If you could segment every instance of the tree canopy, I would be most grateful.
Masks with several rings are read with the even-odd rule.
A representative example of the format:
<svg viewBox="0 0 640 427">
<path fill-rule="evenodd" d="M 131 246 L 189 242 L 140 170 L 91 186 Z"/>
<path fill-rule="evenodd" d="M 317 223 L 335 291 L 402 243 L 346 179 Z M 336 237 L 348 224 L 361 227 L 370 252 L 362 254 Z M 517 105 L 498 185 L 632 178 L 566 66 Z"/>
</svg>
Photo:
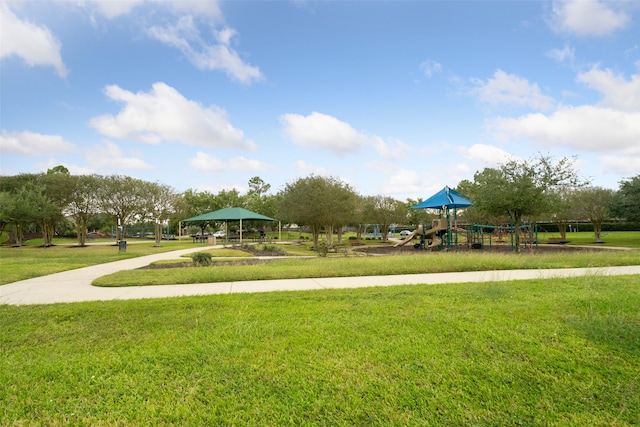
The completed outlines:
<svg viewBox="0 0 640 427">
<path fill-rule="evenodd" d="M 554 192 L 561 188 L 569 188 L 581 185 L 573 165 L 575 160 L 568 158 L 563 158 L 555 160 L 547 156 L 541 156 L 531 160 L 512 159 L 502 164 L 497 168 L 487 168 L 475 174 L 473 184 L 469 186 L 469 196 L 472 198 L 475 208 L 493 216 L 507 215 L 511 224 L 517 231 L 523 223 L 523 218 L 534 220 L 540 215 L 550 210 L 554 201 L 553 196 Z M 517 249 L 520 244 L 520 232 L 515 232 Z"/>
</svg>

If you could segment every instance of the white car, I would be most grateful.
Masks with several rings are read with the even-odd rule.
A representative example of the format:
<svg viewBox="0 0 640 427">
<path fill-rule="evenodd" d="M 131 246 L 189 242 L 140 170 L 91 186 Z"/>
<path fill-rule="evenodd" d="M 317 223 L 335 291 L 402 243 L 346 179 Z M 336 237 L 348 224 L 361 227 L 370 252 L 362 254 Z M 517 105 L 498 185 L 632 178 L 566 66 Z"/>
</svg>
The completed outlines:
<svg viewBox="0 0 640 427">
<path fill-rule="evenodd" d="M 413 232 L 409 230 L 402 230 L 400 233 L 401 236 L 405 237 L 411 234 Z"/>
<path fill-rule="evenodd" d="M 226 231 L 222 230 L 218 231 L 213 234 L 214 237 L 221 238 L 226 236 Z"/>
</svg>

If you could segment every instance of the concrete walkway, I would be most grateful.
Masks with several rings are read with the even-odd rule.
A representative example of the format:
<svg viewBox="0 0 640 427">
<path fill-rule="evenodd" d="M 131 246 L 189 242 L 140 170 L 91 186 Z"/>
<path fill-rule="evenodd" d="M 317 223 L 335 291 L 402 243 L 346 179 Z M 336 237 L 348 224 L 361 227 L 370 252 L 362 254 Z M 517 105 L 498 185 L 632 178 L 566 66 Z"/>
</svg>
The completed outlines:
<svg viewBox="0 0 640 427">
<path fill-rule="evenodd" d="M 172 297 L 179 296 L 280 291 L 316 290 L 334 288 L 351 288 L 413 284 L 436 284 L 520 280 L 598 275 L 640 275 L 640 266 L 535 270 L 509 270 L 454 273 L 444 273 L 354 277 L 296 279 L 231 282 L 200 284 L 107 288 L 91 286 L 92 281 L 97 278 L 115 272 L 143 267 L 155 261 L 177 259 L 182 255 L 203 250 L 203 246 L 92 266 L 21 281 L 0 286 L 0 304 L 19 305 L 61 303 L 88 301 Z"/>
</svg>

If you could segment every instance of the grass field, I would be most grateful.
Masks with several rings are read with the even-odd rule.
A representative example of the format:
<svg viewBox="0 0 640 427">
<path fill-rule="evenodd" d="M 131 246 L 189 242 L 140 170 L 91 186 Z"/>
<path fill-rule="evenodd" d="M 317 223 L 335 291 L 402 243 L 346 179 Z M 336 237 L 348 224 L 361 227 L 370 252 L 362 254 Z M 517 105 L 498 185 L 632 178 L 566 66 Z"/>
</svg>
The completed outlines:
<svg viewBox="0 0 640 427">
<path fill-rule="evenodd" d="M 282 278 L 314 275 L 318 277 L 335 276 L 341 267 L 344 275 L 399 274 L 433 271 L 463 271 L 483 269 L 543 268 L 556 267 L 580 267 L 610 265 L 640 264 L 640 254 L 619 252 L 614 255 L 606 253 L 577 262 L 575 258 L 557 257 L 547 262 L 540 263 L 541 257 L 504 257 L 499 263 L 479 251 L 470 256 L 455 255 L 453 262 L 442 262 L 442 258 L 430 257 L 437 254 L 428 254 L 419 261 L 353 261 L 353 265 L 345 265 L 344 261 L 308 262 L 304 268 L 311 269 L 306 272 L 295 265 L 287 271 L 276 272 L 277 263 L 270 267 L 266 273 L 255 266 L 247 266 L 241 270 L 227 268 L 226 279 L 219 275 L 213 275 L 203 271 L 161 272 L 124 272 L 112 277 L 113 281 L 103 281 L 98 284 L 122 286 L 128 280 L 129 284 L 178 283 L 231 280 L 245 280 L 253 278 Z M 187 241 L 164 241 L 159 249 L 150 240 L 130 241 L 126 252 L 119 252 L 113 242 L 81 248 L 75 246 L 75 241 L 54 240 L 56 246 L 44 248 L 38 246 L 38 241 L 32 241 L 30 245 L 20 248 L 0 247 L 0 266 L 2 270 L 0 285 L 66 270 L 145 255 L 199 246 L 206 248 L 206 244 Z M 640 232 L 616 232 L 605 235 L 608 245 L 640 248 Z M 315 255 L 309 248 L 310 242 L 300 246 L 277 245 L 293 255 Z M 591 233 L 571 233 L 571 237 L 584 244 L 594 237 Z M 238 256 L 239 252 L 230 252 L 225 251 L 211 251 L 213 255 Z M 434 267 L 432 259 L 438 260 Z M 456 262 L 455 259 L 471 261 Z M 335 254 L 338 258 L 342 258 L 342 254 Z M 286 269 L 286 263 L 279 264 Z M 200 277 L 190 277 L 193 273 Z M 429 270 L 424 270 L 425 263 Z M 185 277 L 174 277 L 181 274 Z"/>
<path fill-rule="evenodd" d="M 81 425 L 104 426 L 234 425 L 241 426 L 323 425 L 340 426 L 495 426 L 500 425 L 633 426 L 640 420 L 640 280 L 636 275 L 494 283 L 290 292 L 29 306 L 0 306 L 0 425 Z"/>
<path fill-rule="evenodd" d="M 214 265 L 207 267 L 140 270 L 127 270 L 100 277 L 92 283 L 97 286 L 134 286 L 223 282 L 320 277 L 342 277 L 472 271 L 497 270 L 596 267 L 640 264 L 640 251 L 633 251 L 594 251 L 542 254 L 508 254 L 484 252 L 444 252 L 411 254 L 412 255 L 321 258 L 301 259 L 286 258 L 253 265 Z"/>
</svg>

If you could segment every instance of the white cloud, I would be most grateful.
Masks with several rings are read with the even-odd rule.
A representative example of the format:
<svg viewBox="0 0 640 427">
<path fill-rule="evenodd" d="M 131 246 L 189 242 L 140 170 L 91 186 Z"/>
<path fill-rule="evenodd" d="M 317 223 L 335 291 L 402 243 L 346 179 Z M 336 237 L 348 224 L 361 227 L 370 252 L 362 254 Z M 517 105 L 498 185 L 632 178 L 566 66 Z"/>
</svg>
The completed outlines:
<svg viewBox="0 0 640 427">
<path fill-rule="evenodd" d="M 78 0 L 76 4 L 87 7 L 94 6 L 97 11 L 103 16 L 108 19 L 112 19 L 132 12 L 134 8 L 144 5 L 155 5 L 166 6 L 177 12 L 188 13 L 194 13 L 214 18 L 220 17 L 221 13 L 218 2 L 214 0 L 208 1 L 192 1 L 176 0 L 172 1 L 164 0 L 85 0 L 87 1 Z"/>
<path fill-rule="evenodd" d="M 631 76 L 631 80 L 626 80 L 625 76 L 621 74 L 616 74 L 610 69 L 601 70 L 597 66 L 586 72 L 582 73 L 577 76 L 577 80 L 583 83 L 588 87 L 598 91 L 604 95 L 603 100 L 598 104 L 602 106 L 631 112 L 640 110 L 640 75 L 636 74 Z"/>
<path fill-rule="evenodd" d="M 371 143 L 375 148 L 378 154 L 384 159 L 392 161 L 409 159 L 410 154 L 413 150 L 413 148 L 399 140 L 395 140 L 388 142 L 379 137 L 371 137 Z"/>
<path fill-rule="evenodd" d="M 328 170 L 322 167 L 315 165 L 309 163 L 299 159 L 296 163 L 296 168 L 299 175 L 303 176 L 315 174 L 314 175 L 326 176 L 330 174 Z"/>
<path fill-rule="evenodd" d="M 516 118 L 507 118 L 499 117 L 487 123 L 487 127 L 498 138 L 509 139 L 525 138 L 546 146 L 551 146 L 559 144 L 582 150 L 614 152 L 622 154 L 640 154 L 640 112 L 625 112 L 594 106 L 582 106 L 576 107 L 564 106 L 549 115 L 539 113 L 526 115 Z"/>
<path fill-rule="evenodd" d="M 236 33 L 232 28 L 225 28 L 219 31 L 213 31 L 218 44 L 210 44 L 203 40 L 196 24 L 191 16 L 182 16 L 175 25 L 170 25 L 163 27 L 155 26 L 150 28 L 147 32 L 149 36 L 163 43 L 180 50 L 195 67 L 205 70 L 220 70 L 225 72 L 229 77 L 242 83 L 249 84 L 263 80 L 264 77 L 259 68 L 245 63 L 236 51 L 229 45 Z"/>
<path fill-rule="evenodd" d="M 408 194 L 422 194 L 428 186 L 426 183 L 424 178 L 414 170 L 404 169 L 398 169 L 391 175 L 387 177 L 379 190 L 381 194 L 389 195 Z"/>
<path fill-rule="evenodd" d="M 267 170 L 269 168 L 267 164 L 254 159 L 249 159 L 242 157 L 237 157 L 224 161 L 208 154 L 202 152 L 198 152 L 195 158 L 191 159 L 189 163 L 196 170 L 217 172 L 229 170 L 242 171 L 255 171 L 255 172 Z"/>
<path fill-rule="evenodd" d="M 426 77 L 432 77 L 434 73 L 435 74 L 441 72 L 442 68 L 441 64 L 435 61 L 431 60 L 426 60 L 420 64 L 420 68 Z"/>
<path fill-rule="evenodd" d="M 18 132 L 8 132 L 3 129 L 0 139 L 0 152 L 30 156 L 35 156 L 57 154 L 67 152 L 72 152 L 76 150 L 76 146 L 59 135 L 46 135 L 28 131 Z"/>
<path fill-rule="evenodd" d="M 548 53 L 547 51 L 547 56 L 553 59 L 559 63 L 566 63 L 573 64 L 575 59 L 575 49 L 569 45 L 565 45 L 563 49 L 551 49 Z"/>
<path fill-rule="evenodd" d="M 601 160 L 604 166 L 605 172 L 615 173 L 614 174 L 631 176 L 640 173 L 640 155 L 636 156 L 603 156 Z"/>
<path fill-rule="evenodd" d="M 120 139 L 129 139 L 147 143 L 157 143 L 161 141 L 177 141 L 187 144 L 211 147 L 224 147 L 255 151 L 257 147 L 253 141 L 245 139 L 242 131 L 233 127 L 230 123 L 225 111 L 215 106 L 206 108 L 194 101 L 188 100 L 173 88 L 161 82 L 154 84 L 148 93 L 141 92 L 135 93 L 127 91 L 115 85 L 107 86 L 104 91 L 109 98 L 124 104 L 120 112 L 115 116 L 108 114 L 95 117 L 90 120 L 90 125 L 104 135 Z"/>
<path fill-rule="evenodd" d="M 386 141 L 382 138 L 377 136 L 370 136 L 364 133 L 356 131 L 351 125 L 332 116 L 316 112 L 306 116 L 295 114 L 284 114 L 279 117 L 283 127 L 283 132 L 286 137 L 296 144 L 305 147 L 330 151 L 341 157 L 347 154 L 354 153 L 364 147 L 372 147 L 382 157 L 389 160 L 405 159 L 413 148 L 398 140 Z"/>
<path fill-rule="evenodd" d="M 126 157 L 118 145 L 117 145 L 111 141 L 104 141 L 102 145 L 96 145 L 85 155 L 87 162 L 95 168 L 110 170 L 115 169 L 123 170 L 134 169 L 153 169 L 154 167 L 143 160 L 133 157 Z"/>
<path fill-rule="evenodd" d="M 2 41 L 0 45 L 0 59 L 15 56 L 22 58 L 29 66 L 51 66 L 55 68 L 59 76 L 64 78 L 69 74 L 60 54 L 61 44 L 54 36 L 47 27 L 39 26 L 29 22 L 20 20 L 10 9 L 7 3 L 3 1 L 0 5 L 0 33 Z"/>
<path fill-rule="evenodd" d="M 559 1 L 557 0 L 553 2 L 551 24 L 554 30 L 574 33 L 581 36 L 603 36 L 624 28 L 629 24 L 630 20 L 628 14 L 624 11 L 616 8 L 623 7 L 624 2 L 607 2 L 599 0 L 567 0 Z"/>
<path fill-rule="evenodd" d="M 367 137 L 353 129 L 349 124 L 341 121 L 334 117 L 316 112 L 314 112 L 305 117 L 297 114 L 286 114 L 279 116 L 284 128 L 284 133 L 290 140 L 299 145 L 311 148 L 325 149 L 331 151 L 340 156 L 357 151 L 362 146 L 367 143 Z"/>
<path fill-rule="evenodd" d="M 463 156 L 472 160 L 478 161 L 491 166 L 496 166 L 513 159 L 516 157 L 501 148 L 490 145 L 480 144 L 475 144 L 469 147 L 460 147 L 459 150 Z M 468 172 L 468 168 L 467 170 L 462 170 L 459 172 Z"/>
<path fill-rule="evenodd" d="M 486 82 L 482 81 L 477 82 L 479 86 L 474 91 L 477 95 L 480 101 L 492 105 L 498 105 L 502 104 L 533 108 L 541 110 L 546 110 L 552 108 L 554 104 L 553 98 L 542 94 L 538 85 L 518 76 L 512 74 L 508 74 L 503 71 L 498 69 L 494 74 L 495 75 Z"/>
</svg>

